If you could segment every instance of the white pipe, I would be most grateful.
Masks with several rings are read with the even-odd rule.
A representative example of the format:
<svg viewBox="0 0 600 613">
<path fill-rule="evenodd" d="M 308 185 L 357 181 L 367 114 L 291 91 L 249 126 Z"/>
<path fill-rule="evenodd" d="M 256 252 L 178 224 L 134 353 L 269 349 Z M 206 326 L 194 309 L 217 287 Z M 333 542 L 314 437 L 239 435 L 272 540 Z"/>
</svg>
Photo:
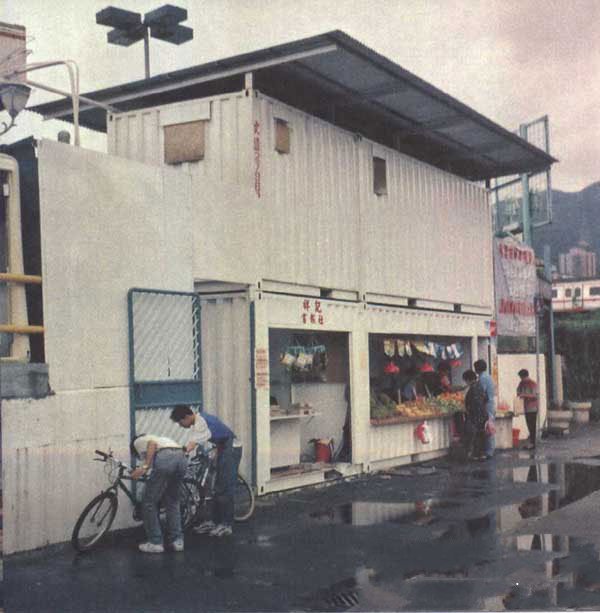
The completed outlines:
<svg viewBox="0 0 600 613">
<path fill-rule="evenodd" d="M 16 75 L 21 74 L 36 70 L 60 65 L 64 65 L 68 70 L 71 89 L 71 95 L 73 106 L 74 130 L 74 146 L 80 146 L 79 121 L 79 70 L 77 64 L 72 60 L 57 60 L 59 61 L 40 62 L 29 64 L 22 69 L 15 71 L 11 74 Z"/>
</svg>

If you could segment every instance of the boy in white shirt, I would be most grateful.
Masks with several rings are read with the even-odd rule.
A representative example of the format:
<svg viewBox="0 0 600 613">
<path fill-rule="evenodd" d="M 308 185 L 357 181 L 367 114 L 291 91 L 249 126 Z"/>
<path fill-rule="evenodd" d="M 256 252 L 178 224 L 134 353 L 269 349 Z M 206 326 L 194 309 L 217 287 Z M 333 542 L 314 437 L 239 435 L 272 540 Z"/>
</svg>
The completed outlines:
<svg viewBox="0 0 600 613">
<path fill-rule="evenodd" d="M 167 523 L 166 527 L 169 546 L 173 551 L 183 551 L 184 547 L 179 498 L 180 485 L 185 474 L 187 463 L 182 447 L 170 438 L 149 434 L 140 434 L 133 439 L 130 447 L 133 454 L 144 462 L 131 473 L 132 479 L 138 479 L 144 475 L 148 475 L 142 501 L 142 514 L 147 541 L 139 545 L 140 551 L 147 553 L 160 553 L 164 552 L 163 536 L 159 519 L 158 505 L 164 499 Z"/>
</svg>

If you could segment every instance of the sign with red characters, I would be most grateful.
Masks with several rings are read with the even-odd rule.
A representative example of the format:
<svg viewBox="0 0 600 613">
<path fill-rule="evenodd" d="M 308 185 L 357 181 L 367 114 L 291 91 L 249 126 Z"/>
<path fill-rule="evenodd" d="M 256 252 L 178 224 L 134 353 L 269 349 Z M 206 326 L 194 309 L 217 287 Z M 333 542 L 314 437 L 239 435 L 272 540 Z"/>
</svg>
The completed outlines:
<svg viewBox="0 0 600 613">
<path fill-rule="evenodd" d="M 322 304 L 320 300 L 316 300 L 304 299 L 302 303 L 301 318 L 303 324 L 313 324 L 324 325 L 325 321 L 322 309 Z"/>
<path fill-rule="evenodd" d="M 497 334 L 509 336 L 533 336 L 535 332 L 535 312 L 534 299 L 537 289 L 537 280 L 535 262 L 535 255 L 533 249 L 511 237 L 494 240 L 494 273 L 495 281 Z"/>
</svg>

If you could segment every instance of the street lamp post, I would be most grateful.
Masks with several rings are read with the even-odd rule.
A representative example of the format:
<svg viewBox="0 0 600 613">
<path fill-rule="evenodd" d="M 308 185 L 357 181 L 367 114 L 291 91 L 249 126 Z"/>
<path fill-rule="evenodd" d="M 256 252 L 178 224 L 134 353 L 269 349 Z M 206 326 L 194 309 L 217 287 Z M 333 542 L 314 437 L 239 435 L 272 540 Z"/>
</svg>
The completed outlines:
<svg viewBox="0 0 600 613">
<path fill-rule="evenodd" d="M 141 14 L 112 6 L 108 6 L 96 13 L 96 23 L 113 28 L 107 34 L 108 43 L 127 47 L 143 39 L 144 43 L 145 77 L 150 79 L 150 64 L 149 41 L 150 37 L 174 44 L 179 45 L 189 41 L 193 38 L 193 29 L 179 24 L 187 19 L 187 10 L 168 4 L 144 14 L 143 19 Z"/>
</svg>

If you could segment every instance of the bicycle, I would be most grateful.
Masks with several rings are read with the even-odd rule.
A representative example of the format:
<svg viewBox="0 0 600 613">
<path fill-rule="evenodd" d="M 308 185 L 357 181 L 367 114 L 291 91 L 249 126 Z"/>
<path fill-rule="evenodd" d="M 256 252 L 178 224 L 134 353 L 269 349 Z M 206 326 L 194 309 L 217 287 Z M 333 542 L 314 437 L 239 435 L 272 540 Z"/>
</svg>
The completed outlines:
<svg viewBox="0 0 600 613">
<path fill-rule="evenodd" d="M 94 452 L 101 457 L 93 460 L 106 463 L 110 486 L 91 500 L 81 513 L 73 529 L 71 540 L 72 545 L 77 552 L 89 551 L 99 544 L 110 528 L 115 518 L 118 507 L 118 495 L 119 489 L 124 492 L 133 505 L 133 520 L 141 521 L 141 502 L 137 500 L 133 492 L 124 482 L 132 478 L 124 473 L 133 471 L 130 466 L 114 457 L 111 451 L 107 453 L 97 450 Z M 183 530 L 198 522 L 208 502 L 212 500 L 216 468 L 216 451 L 214 447 L 209 453 L 197 453 L 190 459 L 186 473 L 181 485 L 180 498 Z M 250 518 L 255 508 L 254 493 L 244 478 L 238 473 L 235 496 L 236 506 L 235 521 L 244 521 Z M 137 481 L 143 483 L 146 479 L 142 477 Z"/>
<path fill-rule="evenodd" d="M 207 451 L 203 451 L 200 447 L 196 447 L 196 453 L 189 459 L 186 474 L 183 481 L 183 489 L 182 495 L 187 498 L 185 503 L 188 509 L 189 524 L 197 524 L 203 519 L 202 514 L 213 497 L 216 471 L 217 448 L 214 446 Z M 255 507 L 255 497 L 252 489 L 243 476 L 238 471 L 234 496 L 234 521 L 241 522 L 248 520 L 253 514 Z"/>
</svg>

